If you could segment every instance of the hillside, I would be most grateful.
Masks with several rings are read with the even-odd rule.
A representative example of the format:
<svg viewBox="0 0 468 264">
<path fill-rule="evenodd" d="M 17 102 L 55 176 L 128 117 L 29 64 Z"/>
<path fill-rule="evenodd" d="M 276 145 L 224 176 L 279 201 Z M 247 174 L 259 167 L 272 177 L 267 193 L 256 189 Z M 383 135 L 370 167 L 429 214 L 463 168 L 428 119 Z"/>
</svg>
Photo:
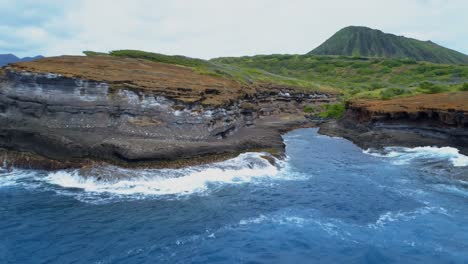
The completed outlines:
<svg viewBox="0 0 468 264">
<path fill-rule="evenodd" d="M 331 93 L 343 93 L 349 98 L 371 98 L 386 99 L 423 93 L 435 93 L 468 90 L 468 65 L 438 64 L 405 59 L 352 57 L 340 56 L 300 55 L 259 55 L 255 56 L 218 58 L 210 60 L 204 60 L 182 56 L 173 56 L 134 50 L 120 50 L 107 53 L 85 52 L 89 57 L 97 56 L 131 58 L 176 65 L 187 67 L 201 74 L 233 80 L 242 84 L 269 83 L 290 86 Z"/>
<path fill-rule="evenodd" d="M 349 56 L 372 57 L 401 58 L 407 58 L 419 61 L 425 61 L 437 63 L 454 64 L 468 64 L 468 56 L 464 54 L 441 46 L 430 41 L 423 41 L 385 33 L 381 31 L 365 27 L 350 26 L 342 29 L 336 33 L 317 48 L 308 53 L 311 55 L 340 55 Z"/>
<path fill-rule="evenodd" d="M 330 87 L 341 90 L 350 98 L 365 98 L 386 99 L 423 93 L 436 93 L 463 90 L 468 90 L 468 65 L 438 64 L 405 59 L 377 58 L 312 55 L 260 55 L 249 57 L 233 57 L 212 59 L 212 61 L 222 64 L 226 64 L 241 68 L 251 68 L 260 69 L 274 74 L 316 83 L 318 85 Z"/>
<path fill-rule="evenodd" d="M 85 51 L 83 52 L 89 57 L 108 57 L 129 58 L 161 63 L 181 66 L 189 68 L 200 74 L 232 80 L 244 85 L 261 84 L 271 84 L 294 87 L 311 91 L 318 91 L 330 93 L 339 93 L 338 90 L 325 85 L 321 85 L 316 83 L 312 80 L 299 79 L 292 76 L 288 76 L 266 71 L 260 68 L 250 67 L 242 67 L 218 62 L 214 60 L 205 60 L 177 55 L 168 55 L 157 53 L 148 52 L 136 50 L 116 50 L 108 53 Z"/>
<path fill-rule="evenodd" d="M 32 57 L 28 57 L 20 58 L 12 54 L 0 54 L 0 67 L 1 67 L 10 63 L 23 62 L 30 61 L 42 58 L 44 57 L 39 55 L 38 56 Z"/>
</svg>

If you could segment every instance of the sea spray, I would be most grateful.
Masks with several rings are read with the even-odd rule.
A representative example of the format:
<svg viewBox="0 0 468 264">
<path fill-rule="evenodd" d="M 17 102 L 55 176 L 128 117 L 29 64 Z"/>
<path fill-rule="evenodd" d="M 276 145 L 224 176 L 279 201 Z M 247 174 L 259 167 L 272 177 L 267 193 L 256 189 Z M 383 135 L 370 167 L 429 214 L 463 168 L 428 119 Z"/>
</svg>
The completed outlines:
<svg viewBox="0 0 468 264">
<path fill-rule="evenodd" d="M 389 158 L 397 165 L 401 165 L 408 164 L 414 161 L 422 161 L 420 160 L 433 161 L 446 160 L 450 162 L 454 167 L 463 167 L 468 166 L 468 156 L 459 153 L 458 149 L 451 147 L 436 147 L 427 146 L 423 147 L 417 147 L 413 148 L 401 147 L 385 147 L 383 151 L 379 151 L 372 149 L 365 150 L 364 153 L 374 156 L 378 157 Z"/>
<path fill-rule="evenodd" d="M 15 168 L 8 169 L 4 169 L 0 167 L 0 187 L 15 186 L 25 186 L 30 185 L 28 186 L 33 186 L 34 184 L 30 182 L 31 179 L 35 179 L 33 178 L 39 174 L 36 171 L 30 170 L 15 169 Z"/>
<path fill-rule="evenodd" d="M 98 174 L 93 175 L 93 170 L 90 171 L 91 175 L 81 175 L 79 170 L 68 171 L 66 170 L 52 172 L 45 178 L 47 182 L 66 188 L 77 188 L 82 189 L 87 192 L 102 193 L 109 193 L 121 195 L 143 194 L 146 195 L 186 195 L 196 193 L 202 193 L 207 191 L 210 185 L 223 184 L 236 184 L 252 182 L 257 179 L 266 178 L 272 178 L 277 177 L 283 162 L 276 161 L 277 165 L 273 165 L 268 161 L 261 157 L 265 153 L 244 153 L 233 159 L 217 163 L 180 169 L 127 169 L 110 166 L 104 168 L 100 168 Z"/>
</svg>

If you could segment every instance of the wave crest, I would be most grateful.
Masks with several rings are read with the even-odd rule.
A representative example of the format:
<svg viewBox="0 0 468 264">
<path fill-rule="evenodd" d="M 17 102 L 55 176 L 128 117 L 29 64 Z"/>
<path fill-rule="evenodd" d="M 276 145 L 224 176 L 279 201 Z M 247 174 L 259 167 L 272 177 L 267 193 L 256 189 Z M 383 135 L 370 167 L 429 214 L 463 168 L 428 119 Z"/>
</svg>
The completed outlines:
<svg viewBox="0 0 468 264">
<path fill-rule="evenodd" d="M 413 148 L 401 147 L 385 147 L 383 151 L 379 151 L 371 149 L 365 150 L 363 152 L 372 156 L 388 158 L 392 159 L 394 164 L 401 165 L 408 164 L 413 161 L 428 160 L 448 160 L 455 167 L 463 167 L 468 166 L 468 156 L 459 153 L 458 149 L 451 147 L 434 147 L 426 146 L 424 147 L 417 147 Z"/>
<path fill-rule="evenodd" d="M 209 186 L 215 186 L 218 184 L 235 184 L 246 183 L 263 178 L 270 178 L 278 176 L 279 169 L 282 163 L 281 161 L 276 161 L 276 166 L 271 164 L 265 159 L 260 156 L 267 155 L 263 153 L 244 153 L 233 159 L 209 165 L 198 166 L 182 169 L 126 169 L 110 166 L 93 169 L 89 171 L 84 175 L 79 170 L 69 171 L 59 171 L 50 173 L 45 179 L 48 183 L 67 188 L 77 188 L 82 189 L 88 192 L 99 193 L 107 193 L 123 195 L 137 194 L 154 195 L 186 195 L 196 193 L 202 193 L 208 190 Z"/>
</svg>

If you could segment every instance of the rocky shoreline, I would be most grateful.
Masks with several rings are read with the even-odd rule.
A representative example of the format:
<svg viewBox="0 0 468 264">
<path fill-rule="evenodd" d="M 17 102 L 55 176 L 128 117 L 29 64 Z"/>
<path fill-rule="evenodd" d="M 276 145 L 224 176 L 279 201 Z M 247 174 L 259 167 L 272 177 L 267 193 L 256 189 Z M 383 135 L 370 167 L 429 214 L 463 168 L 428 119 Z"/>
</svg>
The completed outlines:
<svg viewBox="0 0 468 264">
<path fill-rule="evenodd" d="M 282 134 L 295 128 L 320 126 L 320 133 L 349 139 L 362 148 L 381 148 L 387 146 L 450 146 L 458 148 L 462 154 L 468 154 L 468 92 L 416 96 L 382 101 L 357 100 L 348 103 L 344 117 L 338 120 L 325 120 L 304 114 L 304 107 L 336 102 L 336 95 L 268 83 L 243 84 L 227 79 L 198 73 L 187 67 L 152 62 L 144 60 L 107 57 L 91 57 L 65 56 L 23 63 L 13 64 L 0 70 L 0 161 L 6 166 L 52 170 L 93 166 L 97 164 L 110 164 L 126 167 L 153 167 L 158 168 L 181 167 L 213 162 L 230 158 L 247 151 L 267 152 L 276 157 L 282 157 L 285 149 Z"/>
<path fill-rule="evenodd" d="M 121 59 L 111 58 L 93 58 L 93 63 L 108 80 L 101 79 L 90 69 L 90 75 L 86 75 L 86 60 L 81 57 L 59 57 L 56 61 L 49 59 L 17 64 L 3 69 L 0 80 L 0 158 L 8 166 L 48 169 L 60 169 L 87 166 L 98 163 L 107 163 L 129 167 L 141 166 L 156 167 L 177 167 L 209 162 L 225 159 L 246 151 L 266 151 L 278 156 L 285 152 L 281 134 L 297 127 L 304 127 L 313 125 L 303 115 L 304 105 L 326 103 L 335 101 L 334 95 L 311 92 L 307 93 L 296 88 L 266 84 L 244 87 L 228 80 L 197 74 L 188 68 L 129 59 L 132 68 L 121 68 Z M 150 75 L 152 79 L 141 79 L 145 75 Z M 65 61 L 68 68 L 59 67 Z"/>
<path fill-rule="evenodd" d="M 421 146 L 434 146 L 441 147 L 448 146 L 458 148 L 463 155 L 468 155 L 468 92 L 453 93 L 425 95 L 381 101 L 356 101 L 348 103 L 345 115 L 340 120 L 328 122 L 320 126 L 319 132 L 326 135 L 343 137 L 352 141 L 363 149 L 391 146 L 416 147 Z"/>
</svg>

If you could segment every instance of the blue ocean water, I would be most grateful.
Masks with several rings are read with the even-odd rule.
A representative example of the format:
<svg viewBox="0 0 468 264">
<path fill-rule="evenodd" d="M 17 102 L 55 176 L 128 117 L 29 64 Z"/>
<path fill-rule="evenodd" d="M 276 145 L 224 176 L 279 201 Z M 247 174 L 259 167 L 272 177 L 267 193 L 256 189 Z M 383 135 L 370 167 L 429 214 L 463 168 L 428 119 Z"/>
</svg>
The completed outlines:
<svg viewBox="0 0 468 264">
<path fill-rule="evenodd" d="M 468 263 L 468 183 L 462 180 L 468 178 L 468 157 L 462 155 L 452 148 L 388 148 L 384 151 L 362 150 L 346 140 L 318 135 L 316 129 L 299 129 L 285 135 L 288 157 L 274 166 L 261 158 L 259 153 L 247 153 L 226 162 L 177 170 L 127 170 L 114 167 L 95 168 L 90 171 L 62 171 L 51 173 L 42 171 L 24 170 L 0 170 L 0 263 Z"/>
</svg>

